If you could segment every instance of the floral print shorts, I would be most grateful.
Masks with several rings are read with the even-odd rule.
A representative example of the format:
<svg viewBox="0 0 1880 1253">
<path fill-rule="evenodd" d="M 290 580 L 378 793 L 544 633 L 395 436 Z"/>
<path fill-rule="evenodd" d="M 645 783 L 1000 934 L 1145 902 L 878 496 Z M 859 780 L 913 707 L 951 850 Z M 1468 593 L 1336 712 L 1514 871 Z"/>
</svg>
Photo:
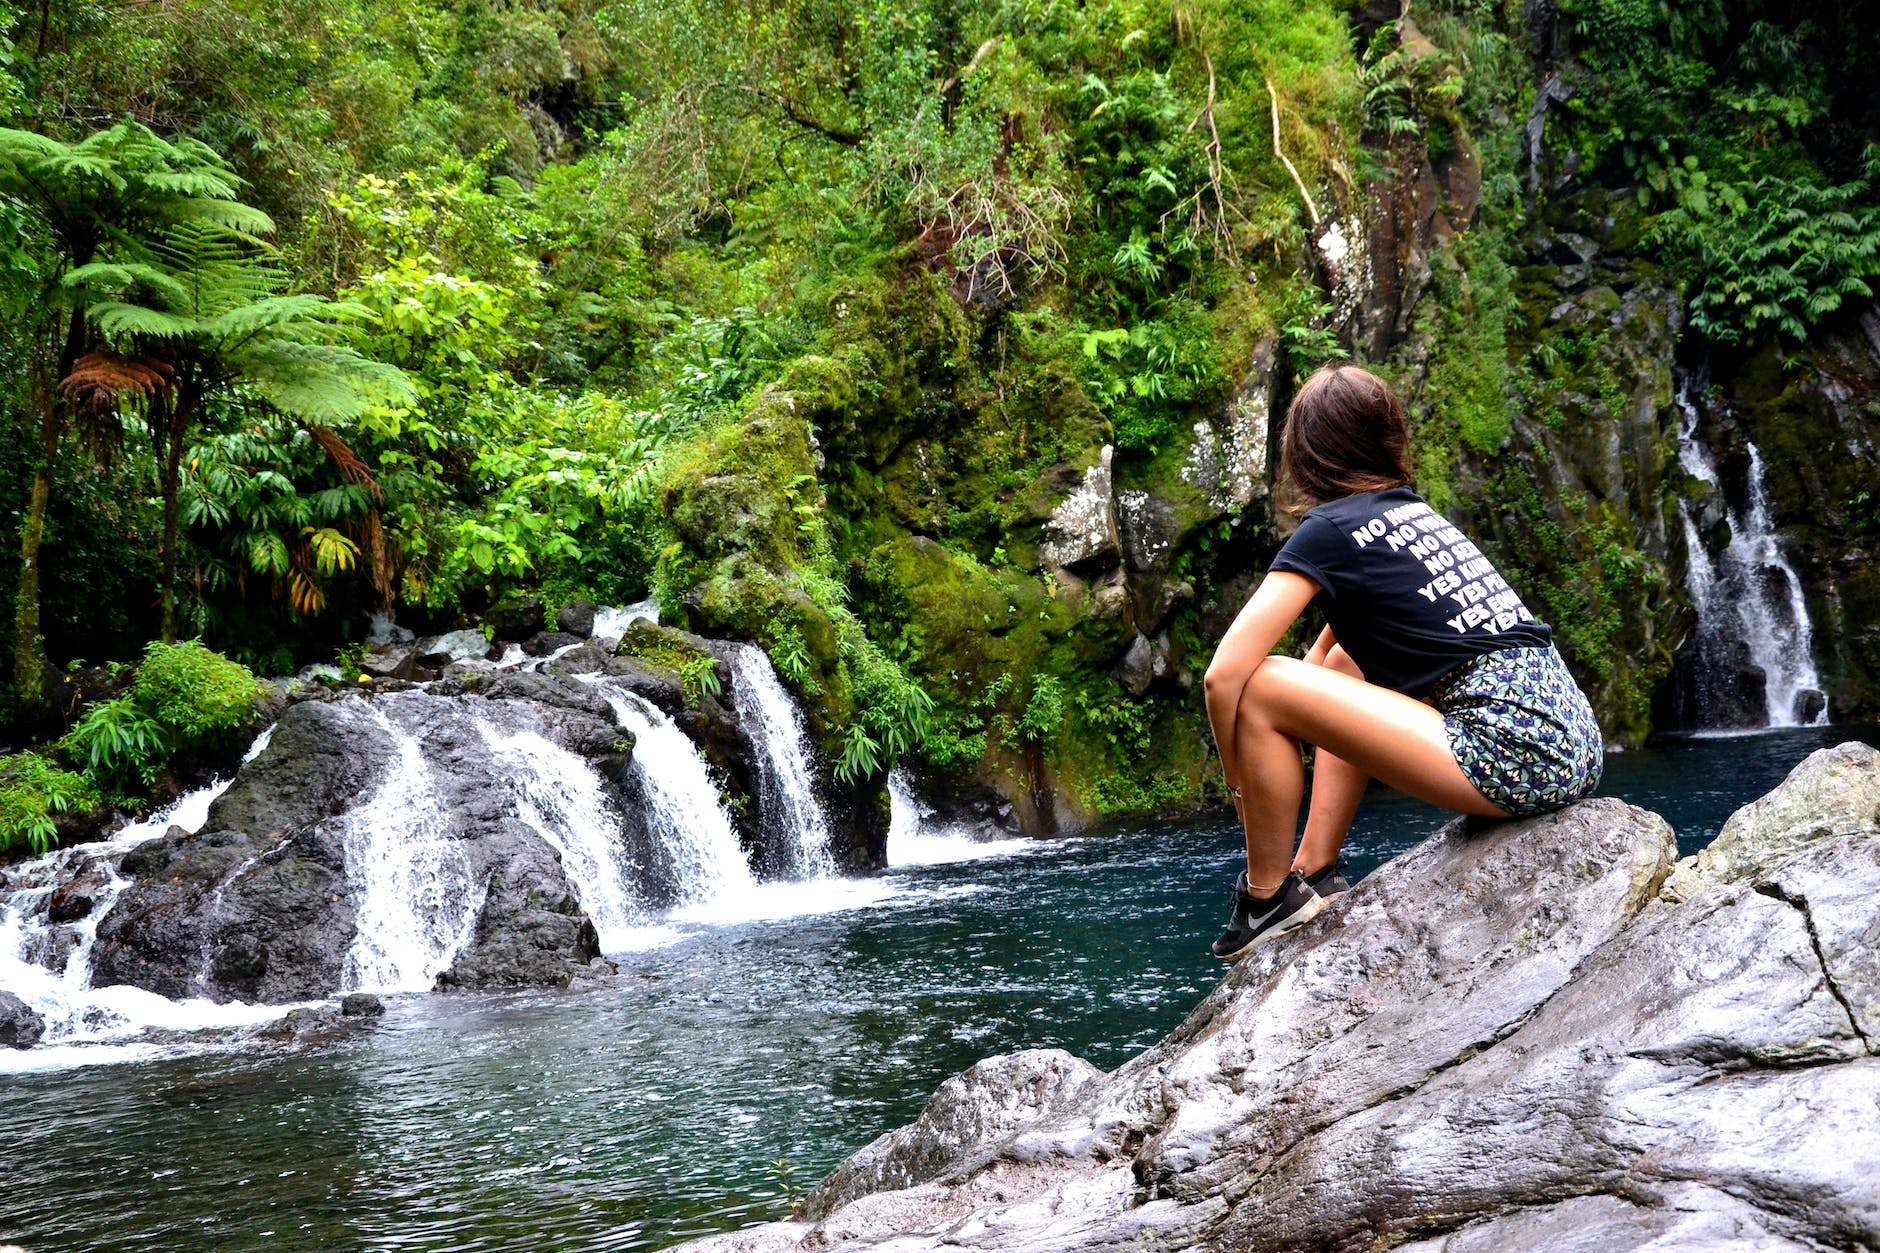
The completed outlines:
<svg viewBox="0 0 1880 1253">
<path fill-rule="evenodd" d="M 1517 819 L 1554 811 L 1593 792 L 1602 774 L 1604 749 L 1602 734 L 1588 702 L 1553 646 L 1515 648 L 1482 655 L 1452 671 L 1437 683 L 1428 700 L 1443 714 L 1449 742 L 1465 775 L 1489 801 Z"/>
</svg>

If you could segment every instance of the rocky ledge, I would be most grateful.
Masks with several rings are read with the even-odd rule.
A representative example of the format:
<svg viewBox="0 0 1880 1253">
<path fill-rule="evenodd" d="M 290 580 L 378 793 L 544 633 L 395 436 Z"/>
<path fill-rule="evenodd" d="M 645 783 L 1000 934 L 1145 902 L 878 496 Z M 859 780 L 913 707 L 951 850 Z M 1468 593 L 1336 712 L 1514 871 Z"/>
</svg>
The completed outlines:
<svg viewBox="0 0 1880 1253">
<path fill-rule="evenodd" d="M 1666 822 L 1614 799 L 1591 800 L 1544 819 L 1489 825 L 1458 822 L 1365 880 L 1313 923 L 1239 965 L 1168 1039 L 1109 1075 L 1057 1050 L 990 1058 L 940 1087 L 915 1124 L 883 1136 L 841 1165 L 803 1201 L 799 1218 L 687 1245 L 720 1253 L 845 1248 L 1349 1250 L 1376 1249 L 1872 1248 L 1880 1242 L 1880 753 L 1850 743 L 1811 755 L 1774 793 L 1738 811 L 1707 853 L 1680 863 Z"/>
</svg>

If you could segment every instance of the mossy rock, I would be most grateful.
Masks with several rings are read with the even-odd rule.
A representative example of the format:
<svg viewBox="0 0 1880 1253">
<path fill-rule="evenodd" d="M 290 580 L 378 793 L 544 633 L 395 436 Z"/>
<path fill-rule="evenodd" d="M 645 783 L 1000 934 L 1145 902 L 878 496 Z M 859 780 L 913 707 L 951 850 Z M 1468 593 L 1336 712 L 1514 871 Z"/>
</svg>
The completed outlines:
<svg viewBox="0 0 1880 1253">
<path fill-rule="evenodd" d="M 688 556 L 708 563 L 741 552 L 776 570 L 792 568 L 802 557 L 805 512 L 819 510 L 823 502 L 816 480 L 817 458 L 810 432 L 791 395 L 771 388 L 758 397 L 743 419 L 698 442 L 669 473 L 663 508 Z"/>
</svg>

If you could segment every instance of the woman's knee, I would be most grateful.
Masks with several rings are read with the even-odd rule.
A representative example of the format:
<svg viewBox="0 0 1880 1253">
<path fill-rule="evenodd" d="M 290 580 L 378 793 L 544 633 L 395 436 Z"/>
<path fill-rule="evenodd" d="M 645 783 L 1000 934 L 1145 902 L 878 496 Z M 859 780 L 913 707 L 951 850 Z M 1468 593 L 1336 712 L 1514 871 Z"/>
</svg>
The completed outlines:
<svg viewBox="0 0 1880 1253">
<path fill-rule="evenodd" d="M 1239 716 L 1270 720 L 1272 714 L 1284 701 L 1287 694 L 1297 686 L 1300 670 L 1317 668 L 1295 658 L 1272 655 L 1256 668 L 1243 687 L 1239 704 Z"/>
</svg>

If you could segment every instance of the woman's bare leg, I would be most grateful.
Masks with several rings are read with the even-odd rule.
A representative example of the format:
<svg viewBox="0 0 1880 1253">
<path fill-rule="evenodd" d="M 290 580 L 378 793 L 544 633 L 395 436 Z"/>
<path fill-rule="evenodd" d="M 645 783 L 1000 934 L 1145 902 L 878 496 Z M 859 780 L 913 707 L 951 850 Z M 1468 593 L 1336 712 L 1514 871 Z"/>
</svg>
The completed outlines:
<svg viewBox="0 0 1880 1253">
<path fill-rule="evenodd" d="M 1506 816 L 1472 785 L 1456 763 L 1440 714 L 1428 705 L 1335 670 L 1286 657 L 1270 656 L 1255 670 L 1242 689 L 1235 730 L 1241 773 L 1242 803 L 1251 891 L 1266 895 L 1282 882 L 1293 861 L 1293 840 L 1303 788 L 1303 770 L 1296 741 L 1312 743 L 1350 767 L 1418 798 L 1461 814 Z"/>
<path fill-rule="evenodd" d="M 1291 866 L 1308 876 L 1336 862 L 1371 776 L 1322 746 L 1316 750 L 1306 827 Z M 1362 680 L 1362 672 L 1341 646 L 1333 646 L 1321 664 L 1325 668 Z"/>
</svg>

